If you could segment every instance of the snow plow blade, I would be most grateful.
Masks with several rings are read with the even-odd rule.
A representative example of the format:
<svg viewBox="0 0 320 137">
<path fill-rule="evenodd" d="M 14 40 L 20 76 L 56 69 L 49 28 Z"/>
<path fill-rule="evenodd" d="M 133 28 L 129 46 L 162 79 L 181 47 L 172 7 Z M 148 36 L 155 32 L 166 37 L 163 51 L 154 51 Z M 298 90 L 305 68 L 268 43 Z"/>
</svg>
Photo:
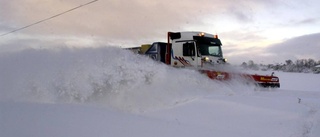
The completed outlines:
<svg viewBox="0 0 320 137">
<path fill-rule="evenodd" d="M 268 88 L 266 87 L 276 88 L 280 88 L 279 78 L 275 76 L 271 75 L 272 76 L 256 75 L 250 75 L 250 76 L 258 86 Z"/>
<path fill-rule="evenodd" d="M 232 73 L 218 71 L 210 70 L 200 70 L 201 73 L 205 73 L 210 79 L 217 80 L 222 80 L 222 81 L 226 80 L 239 79 L 243 81 L 245 83 L 251 83 L 259 87 L 268 88 L 280 88 L 280 84 L 279 79 L 278 77 L 273 75 L 273 73 L 270 75 L 261 75 L 253 74 L 255 75 L 250 74 L 246 74 Z"/>
</svg>

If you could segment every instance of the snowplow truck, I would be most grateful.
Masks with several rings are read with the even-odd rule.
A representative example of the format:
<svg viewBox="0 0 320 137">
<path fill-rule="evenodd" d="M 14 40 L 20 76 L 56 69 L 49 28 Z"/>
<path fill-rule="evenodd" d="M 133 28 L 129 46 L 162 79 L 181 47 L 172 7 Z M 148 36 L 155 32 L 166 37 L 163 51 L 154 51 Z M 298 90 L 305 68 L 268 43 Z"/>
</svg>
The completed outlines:
<svg viewBox="0 0 320 137">
<path fill-rule="evenodd" d="M 280 88 L 279 77 L 272 75 L 274 74 L 268 75 L 246 74 L 229 71 L 223 67 L 226 63 L 226 60 L 223 56 L 222 49 L 222 45 L 220 40 L 217 35 L 214 35 L 202 32 L 168 32 L 167 37 L 167 42 L 154 42 L 153 44 L 149 44 L 141 45 L 141 47 L 128 48 L 138 50 L 137 53 L 146 55 L 156 61 L 162 62 L 168 65 L 179 68 L 188 68 L 195 69 L 202 73 L 206 75 L 210 78 L 216 80 L 230 80 L 234 78 L 240 78 L 247 83 L 251 83 L 257 86 L 262 87 Z"/>
</svg>

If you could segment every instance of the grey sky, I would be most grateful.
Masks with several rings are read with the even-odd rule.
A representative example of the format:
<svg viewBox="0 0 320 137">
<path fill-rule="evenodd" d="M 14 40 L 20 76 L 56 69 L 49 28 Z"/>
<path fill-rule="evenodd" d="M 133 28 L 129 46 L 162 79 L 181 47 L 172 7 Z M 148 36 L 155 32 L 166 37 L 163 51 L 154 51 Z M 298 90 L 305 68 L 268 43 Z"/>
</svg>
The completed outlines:
<svg viewBox="0 0 320 137">
<path fill-rule="evenodd" d="M 285 0 L 281 1 L 273 0 L 245 0 L 241 1 L 229 0 L 185 0 L 181 1 L 163 0 L 159 1 L 139 0 L 100 0 L 92 4 L 34 26 L 24 30 L 0 37 L 0 44 L 1 52 L 4 52 L 31 47 L 36 48 L 68 46 L 75 47 L 91 47 L 107 45 L 112 45 L 124 47 L 138 46 L 142 44 L 149 43 L 156 41 L 165 41 L 167 31 L 204 31 L 210 33 L 218 34 L 222 41 L 225 55 L 232 63 L 240 63 L 251 59 L 260 62 L 284 62 L 284 59 L 288 58 L 292 59 L 314 57 L 315 60 L 320 60 L 320 55 L 316 52 L 320 50 L 317 44 L 303 48 L 298 45 L 307 45 L 307 43 L 315 43 L 319 42 L 320 36 L 315 34 L 320 31 L 320 2 L 316 0 L 303 1 L 297 0 Z M 62 12 L 88 2 L 91 0 L 28 0 L 0 0 L 0 33 L 2 34 L 12 30 L 35 22 Z M 291 42 L 301 38 L 299 42 Z"/>
</svg>

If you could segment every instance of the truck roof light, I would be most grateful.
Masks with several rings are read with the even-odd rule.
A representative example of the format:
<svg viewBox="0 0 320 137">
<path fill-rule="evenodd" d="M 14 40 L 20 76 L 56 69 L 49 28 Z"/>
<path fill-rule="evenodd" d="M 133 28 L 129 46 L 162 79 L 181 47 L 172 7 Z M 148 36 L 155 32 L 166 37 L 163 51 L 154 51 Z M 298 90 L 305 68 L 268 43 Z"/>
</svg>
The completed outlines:
<svg viewBox="0 0 320 137">
<path fill-rule="evenodd" d="M 203 37 L 205 34 L 206 33 L 202 32 L 198 34 L 199 36 Z"/>
</svg>

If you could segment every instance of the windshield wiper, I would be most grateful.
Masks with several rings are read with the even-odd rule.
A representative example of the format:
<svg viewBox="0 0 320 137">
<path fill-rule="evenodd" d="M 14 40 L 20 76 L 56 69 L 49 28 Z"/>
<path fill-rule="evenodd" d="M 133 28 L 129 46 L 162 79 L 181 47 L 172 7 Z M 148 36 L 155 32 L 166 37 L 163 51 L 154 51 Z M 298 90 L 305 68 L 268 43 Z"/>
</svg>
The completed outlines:
<svg viewBox="0 0 320 137">
<path fill-rule="evenodd" d="M 219 54 L 209 54 L 209 55 L 217 57 L 221 57 L 221 55 Z"/>
</svg>

